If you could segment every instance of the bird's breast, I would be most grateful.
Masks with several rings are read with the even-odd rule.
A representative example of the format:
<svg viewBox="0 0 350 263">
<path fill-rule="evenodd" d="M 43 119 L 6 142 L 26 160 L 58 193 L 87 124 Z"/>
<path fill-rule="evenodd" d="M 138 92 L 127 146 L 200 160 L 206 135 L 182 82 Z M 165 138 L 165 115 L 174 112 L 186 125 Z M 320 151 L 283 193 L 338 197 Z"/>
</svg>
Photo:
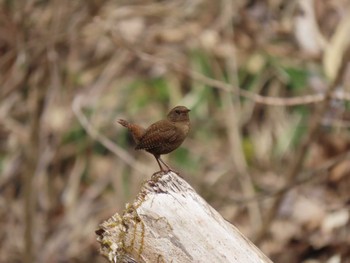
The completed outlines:
<svg viewBox="0 0 350 263">
<path fill-rule="evenodd" d="M 190 130 L 190 123 L 186 121 L 187 122 L 176 122 L 175 125 L 179 131 L 180 130 L 183 134 L 185 136 L 186 136 Z"/>
</svg>

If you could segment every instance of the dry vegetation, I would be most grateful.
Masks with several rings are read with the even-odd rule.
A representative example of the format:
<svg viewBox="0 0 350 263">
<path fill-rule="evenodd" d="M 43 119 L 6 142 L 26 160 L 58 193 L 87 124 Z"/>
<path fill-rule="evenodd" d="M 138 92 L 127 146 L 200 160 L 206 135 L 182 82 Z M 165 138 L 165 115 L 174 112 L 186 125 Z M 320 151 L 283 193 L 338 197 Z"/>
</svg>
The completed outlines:
<svg viewBox="0 0 350 263">
<path fill-rule="evenodd" d="M 194 188 L 228 220 L 236 225 L 275 262 L 350 262 L 350 190 L 350 171 L 349 96 L 350 71 L 346 65 L 349 60 L 350 12 L 349 2 L 345 0 L 321 1 L 255 0 L 158 0 L 64 0 L 40 1 L 0 0 L 0 262 L 106 262 L 99 256 L 94 231 L 100 222 L 118 211 L 134 198 L 142 183 L 158 168 L 152 156 L 133 150 L 133 145 L 125 130 L 116 125 L 115 118 L 127 118 L 146 125 L 161 118 L 174 105 L 185 105 L 191 109 L 193 128 L 183 147 L 165 158 L 179 171 Z"/>
</svg>

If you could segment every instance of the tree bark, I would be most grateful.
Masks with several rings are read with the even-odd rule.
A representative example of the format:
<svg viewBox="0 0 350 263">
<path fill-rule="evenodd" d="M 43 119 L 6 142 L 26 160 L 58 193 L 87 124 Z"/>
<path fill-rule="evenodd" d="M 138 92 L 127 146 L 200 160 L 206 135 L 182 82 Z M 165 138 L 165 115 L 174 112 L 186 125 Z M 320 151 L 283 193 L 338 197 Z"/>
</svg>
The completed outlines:
<svg viewBox="0 0 350 263">
<path fill-rule="evenodd" d="M 153 175 L 151 179 L 145 183 L 133 204 L 128 204 L 122 216 L 116 214 L 106 221 L 102 223 L 96 233 L 101 246 L 101 253 L 108 258 L 110 262 L 177 262 L 181 263 L 190 262 L 235 262 L 239 263 L 250 262 L 271 262 L 264 254 L 240 233 L 238 229 L 229 223 L 216 211 L 199 196 L 189 184 L 173 172 L 163 174 Z"/>
</svg>

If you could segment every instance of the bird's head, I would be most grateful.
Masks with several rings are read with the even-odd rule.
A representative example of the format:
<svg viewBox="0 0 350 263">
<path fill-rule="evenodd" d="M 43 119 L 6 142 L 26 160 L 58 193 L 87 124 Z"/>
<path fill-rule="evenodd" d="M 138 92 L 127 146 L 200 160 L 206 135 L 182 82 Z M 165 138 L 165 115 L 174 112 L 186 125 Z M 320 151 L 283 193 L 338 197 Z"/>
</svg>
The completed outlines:
<svg viewBox="0 0 350 263">
<path fill-rule="evenodd" d="M 174 108 L 168 113 L 167 118 L 169 121 L 176 122 L 188 122 L 189 120 L 189 114 L 188 114 L 190 110 L 184 106 L 177 106 Z"/>
</svg>

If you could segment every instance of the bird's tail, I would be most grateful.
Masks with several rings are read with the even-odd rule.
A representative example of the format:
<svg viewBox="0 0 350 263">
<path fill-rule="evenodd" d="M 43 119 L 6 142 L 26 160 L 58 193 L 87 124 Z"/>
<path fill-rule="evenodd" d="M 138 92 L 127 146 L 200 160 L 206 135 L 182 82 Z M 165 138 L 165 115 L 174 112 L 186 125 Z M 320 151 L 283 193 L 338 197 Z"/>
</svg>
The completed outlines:
<svg viewBox="0 0 350 263">
<path fill-rule="evenodd" d="M 131 127 L 130 126 L 130 123 L 128 121 L 121 119 L 120 118 L 117 122 L 123 126 L 127 128 Z"/>
<path fill-rule="evenodd" d="M 121 119 L 120 118 L 117 122 L 128 129 L 130 131 L 133 138 L 136 143 L 138 143 L 142 137 L 145 132 L 145 129 L 142 127 L 136 124 L 133 124 L 125 120 Z"/>
</svg>

